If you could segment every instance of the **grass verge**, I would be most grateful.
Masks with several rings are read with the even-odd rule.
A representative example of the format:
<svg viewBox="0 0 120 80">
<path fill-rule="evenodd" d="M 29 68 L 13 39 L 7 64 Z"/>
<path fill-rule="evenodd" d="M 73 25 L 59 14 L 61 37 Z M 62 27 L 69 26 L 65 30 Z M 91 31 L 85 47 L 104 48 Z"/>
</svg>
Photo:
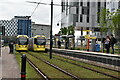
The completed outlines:
<svg viewBox="0 0 120 80">
<path fill-rule="evenodd" d="M 72 73 L 80 78 L 110 78 L 110 77 L 97 73 L 83 68 L 76 66 L 72 64 L 61 61 L 53 58 L 52 60 L 48 59 L 50 58 L 41 54 L 43 53 L 38 53 L 32 52 L 33 54 L 46 60 L 56 65 L 69 72 Z"/>
<path fill-rule="evenodd" d="M 28 64 L 30 63 L 26 63 L 26 78 L 32 79 L 35 78 L 43 78 L 41 77 L 40 76 L 34 69 L 35 68 L 33 68 Z M 15 54 L 17 62 L 18 62 L 19 68 L 20 70 L 21 68 L 21 56 L 17 51 Z"/>
</svg>

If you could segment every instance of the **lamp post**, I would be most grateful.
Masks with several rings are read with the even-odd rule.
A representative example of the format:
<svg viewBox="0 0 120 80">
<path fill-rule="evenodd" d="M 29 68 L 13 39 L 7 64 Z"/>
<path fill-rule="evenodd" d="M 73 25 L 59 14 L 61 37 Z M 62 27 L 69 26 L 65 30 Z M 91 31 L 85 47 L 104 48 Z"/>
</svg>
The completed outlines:
<svg viewBox="0 0 120 80">
<path fill-rule="evenodd" d="M 52 36 L 52 31 L 53 19 L 53 0 L 51 0 L 51 22 L 50 35 L 50 59 L 52 59 L 52 47 L 53 43 Z"/>
</svg>

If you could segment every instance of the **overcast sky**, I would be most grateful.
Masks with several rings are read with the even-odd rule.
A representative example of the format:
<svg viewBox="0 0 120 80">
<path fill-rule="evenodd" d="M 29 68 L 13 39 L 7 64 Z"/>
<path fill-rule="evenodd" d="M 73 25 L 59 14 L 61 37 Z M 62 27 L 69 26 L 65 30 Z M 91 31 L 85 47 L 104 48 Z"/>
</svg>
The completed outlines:
<svg viewBox="0 0 120 80">
<path fill-rule="evenodd" d="M 41 1 L 43 3 L 50 3 L 51 0 L 0 0 L 0 20 L 9 20 L 11 19 L 15 16 L 30 16 L 37 5 L 37 4 L 25 2 L 28 1 L 40 2 Z M 51 16 L 50 11 L 50 5 L 44 5 L 40 4 L 34 13 L 31 18 L 33 22 L 40 24 L 46 24 L 50 25 L 50 14 Z M 58 20 L 59 22 L 61 17 L 60 15 L 61 11 L 61 7 L 55 6 L 54 7 L 54 17 L 53 30 L 53 34 L 57 33 L 59 30 L 60 26 L 57 26 Z M 54 0 L 54 4 L 59 4 L 61 3 L 60 1 L 62 0 Z"/>
</svg>

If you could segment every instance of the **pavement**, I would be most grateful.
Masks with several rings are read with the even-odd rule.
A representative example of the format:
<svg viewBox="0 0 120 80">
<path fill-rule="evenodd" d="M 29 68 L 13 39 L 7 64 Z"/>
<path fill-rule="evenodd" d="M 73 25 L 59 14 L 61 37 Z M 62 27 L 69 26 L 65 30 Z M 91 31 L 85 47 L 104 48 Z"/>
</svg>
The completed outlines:
<svg viewBox="0 0 120 80">
<path fill-rule="evenodd" d="M 9 47 L 2 47 L 1 49 L 2 55 L 0 57 L 0 78 L 2 78 L 2 80 L 11 79 L 11 78 L 14 79 L 20 79 L 20 70 L 18 66 L 17 62 L 15 58 L 15 55 L 13 54 L 9 54 L 9 50 L 10 52 Z"/>
</svg>

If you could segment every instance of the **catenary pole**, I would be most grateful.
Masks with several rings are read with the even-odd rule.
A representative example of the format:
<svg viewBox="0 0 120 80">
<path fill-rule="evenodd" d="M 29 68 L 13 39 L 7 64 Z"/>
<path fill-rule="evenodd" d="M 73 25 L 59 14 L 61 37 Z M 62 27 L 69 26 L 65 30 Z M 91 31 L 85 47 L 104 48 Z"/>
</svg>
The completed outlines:
<svg viewBox="0 0 120 80">
<path fill-rule="evenodd" d="M 52 59 L 52 47 L 53 43 L 52 36 L 52 31 L 53 19 L 53 0 L 51 0 L 51 22 L 50 35 L 50 59 Z"/>
</svg>

